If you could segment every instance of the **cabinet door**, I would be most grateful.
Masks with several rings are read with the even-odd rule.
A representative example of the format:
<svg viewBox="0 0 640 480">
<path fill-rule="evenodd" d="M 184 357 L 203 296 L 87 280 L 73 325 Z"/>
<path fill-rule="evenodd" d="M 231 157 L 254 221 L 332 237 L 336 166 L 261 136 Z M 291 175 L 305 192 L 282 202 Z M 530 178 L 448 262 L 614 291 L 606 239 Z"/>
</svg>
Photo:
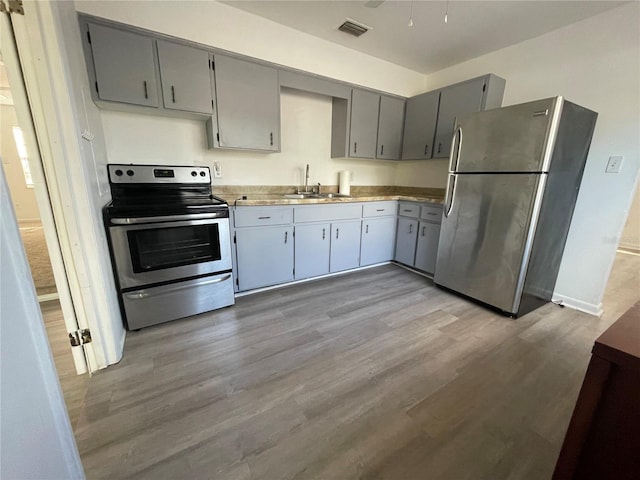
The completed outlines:
<svg viewBox="0 0 640 480">
<path fill-rule="evenodd" d="M 177 44 L 162 40 L 157 40 L 164 108 L 209 114 L 213 112 L 212 103 L 210 59 L 209 53 L 203 50 L 189 46 Z"/>
<path fill-rule="evenodd" d="M 281 283 L 293 280 L 294 255 L 293 228 L 289 226 L 281 226 L 277 227 L 265 227 L 240 229 L 235 231 L 236 244 L 238 289 L 242 291 Z"/>
<path fill-rule="evenodd" d="M 396 239 L 395 255 L 394 259 L 399 262 L 409 266 L 413 266 L 415 258 L 416 246 L 418 231 L 418 221 L 412 219 L 400 217 L 398 220 Z"/>
<path fill-rule="evenodd" d="M 375 158 L 377 137 L 380 96 L 370 92 L 354 89 L 352 90 L 351 113 L 349 157 L 368 158 Z"/>
<path fill-rule="evenodd" d="M 274 151 L 279 151 L 280 125 L 280 108 L 278 74 L 275 68 L 221 55 L 215 55 L 215 92 L 217 112 L 217 146 L 223 148 L 232 148 Z"/>
<path fill-rule="evenodd" d="M 374 264 L 392 260 L 394 256 L 394 252 L 396 233 L 396 217 L 382 217 L 380 218 L 369 218 L 363 220 L 361 250 L 361 266 Z"/>
<path fill-rule="evenodd" d="M 435 270 L 440 231 L 440 224 L 428 222 L 420 222 L 417 243 L 415 259 L 415 267 L 428 273 L 433 274 Z"/>
<path fill-rule="evenodd" d="M 427 159 L 431 158 L 433 151 L 433 143 L 435 134 L 438 111 L 438 107 L 440 99 L 440 91 L 434 91 L 411 98 L 406 101 L 406 108 L 403 140 L 402 155 L 402 160 L 421 159 Z"/>
<path fill-rule="evenodd" d="M 380 96 L 380 105 L 377 142 L 376 158 L 398 160 L 401 154 L 405 101 L 401 99 L 390 97 Z"/>
<path fill-rule="evenodd" d="M 333 272 L 355 268 L 359 266 L 360 252 L 360 243 L 361 221 L 340 222 L 331 224 L 331 242 L 330 265 L 330 271 Z"/>
<path fill-rule="evenodd" d="M 481 110 L 483 94 L 485 86 L 485 78 L 481 77 L 464 83 L 445 88 L 441 92 L 439 111 L 436 130 L 434 158 L 448 157 L 450 152 L 455 123 L 458 116 L 468 113 L 477 112 Z"/>
<path fill-rule="evenodd" d="M 295 226 L 295 278 L 298 279 L 308 278 L 329 273 L 330 243 L 330 224 L 321 224 L 299 225 Z"/>
<path fill-rule="evenodd" d="M 97 24 L 88 24 L 90 41 L 96 78 L 96 85 L 98 97 L 102 100 L 157 107 L 159 103 L 157 81 L 157 71 L 154 50 L 154 40 L 149 37 Z"/>
</svg>

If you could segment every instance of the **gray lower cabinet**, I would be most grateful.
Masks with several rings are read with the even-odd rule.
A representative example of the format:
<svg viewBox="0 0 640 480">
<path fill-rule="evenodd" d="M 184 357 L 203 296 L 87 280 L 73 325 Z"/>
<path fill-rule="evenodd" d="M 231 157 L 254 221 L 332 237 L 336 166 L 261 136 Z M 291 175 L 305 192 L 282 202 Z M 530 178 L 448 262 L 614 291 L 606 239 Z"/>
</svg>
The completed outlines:
<svg viewBox="0 0 640 480">
<path fill-rule="evenodd" d="M 374 158 L 376 155 L 376 149 L 380 95 L 371 92 L 355 89 L 353 88 L 351 102 L 350 140 L 349 153 L 349 157 L 366 158 Z"/>
<path fill-rule="evenodd" d="M 402 152 L 402 160 L 429 159 L 432 157 L 433 149 L 433 143 L 435 134 L 440 96 L 440 91 L 433 91 L 410 98 L 406 101 L 406 108 Z"/>
<path fill-rule="evenodd" d="M 235 236 L 237 263 L 237 273 L 238 290 L 243 291 L 273 285 L 294 280 L 293 270 L 294 266 L 294 243 L 292 226 L 271 226 L 269 227 L 261 227 L 236 229 Z"/>
<path fill-rule="evenodd" d="M 210 54 L 204 50 L 181 44 L 158 39 L 157 44 L 161 78 L 162 92 L 164 107 L 169 109 L 209 114 L 213 113 L 212 100 L 211 69 Z"/>
<path fill-rule="evenodd" d="M 215 148 L 246 149 L 253 150 L 280 151 L 280 89 L 278 81 L 278 72 L 275 68 L 223 55 L 216 54 L 214 58 L 215 98 L 216 111 L 213 119 L 207 125 L 210 147 Z"/>
<path fill-rule="evenodd" d="M 425 272 L 433 274 L 435 270 L 442 212 L 442 205 L 436 204 L 422 204 L 414 202 L 400 202 L 395 255 L 394 259 L 398 262 Z"/>
<path fill-rule="evenodd" d="M 440 224 L 426 221 L 420 221 L 417 240 L 417 246 L 415 252 L 415 268 L 419 269 L 431 274 L 435 273 L 435 269 L 440 231 Z"/>
<path fill-rule="evenodd" d="M 320 224 L 295 225 L 295 279 L 303 279 L 323 275 L 329 273 L 330 269 L 330 246 L 331 224 Z"/>
<path fill-rule="evenodd" d="M 361 248 L 361 260 L 360 265 L 365 266 L 392 260 L 394 256 L 394 252 L 396 233 L 396 217 L 381 217 L 379 218 L 363 218 Z"/>
<path fill-rule="evenodd" d="M 401 157 L 403 129 L 405 110 L 405 101 L 399 98 L 380 96 L 380 103 L 377 142 L 376 158 L 383 159 L 397 160 Z"/>
<path fill-rule="evenodd" d="M 331 224 L 331 243 L 330 266 L 330 271 L 335 272 L 360 267 L 360 244 L 361 220 L 353 220 L 351 221 L 337 222 Z"/>
<path fill-rule="evenodd" d="M 159 107 L 158 85 L 157 81 L 158 77 L 155 53 L 155 39 L 143 35 L 98 24 L 87 23 L 87 40 L 89 44 L 95 77 L 95 87 L 97 97 L 102 100 L 154 107 Z"/>
<path fill-rule="evenodd" d="M 398 219 L 395 254 L 394 259 L 397 261 L 406 265 L 414 265 L 415 259 L 416 246 L 418 231 L 418 220 L 404 217 L 399 217 Z"/>
</svg>

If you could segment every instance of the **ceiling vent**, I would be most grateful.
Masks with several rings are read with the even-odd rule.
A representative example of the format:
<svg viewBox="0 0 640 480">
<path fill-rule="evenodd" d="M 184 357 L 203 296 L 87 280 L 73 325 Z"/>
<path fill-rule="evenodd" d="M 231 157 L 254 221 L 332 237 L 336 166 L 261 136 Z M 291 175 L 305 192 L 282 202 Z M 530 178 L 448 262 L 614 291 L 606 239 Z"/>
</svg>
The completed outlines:
<svg viewBox="0 0 640 480">
<path fill-rule="evenodd" d="M 365 25 L 357 23 L 352 20 L 347 18 L 344 23 L 339 26 L 337 29 L 348 34 L 358 37 L 370 30 L 372 28 Z"/>
</svg>

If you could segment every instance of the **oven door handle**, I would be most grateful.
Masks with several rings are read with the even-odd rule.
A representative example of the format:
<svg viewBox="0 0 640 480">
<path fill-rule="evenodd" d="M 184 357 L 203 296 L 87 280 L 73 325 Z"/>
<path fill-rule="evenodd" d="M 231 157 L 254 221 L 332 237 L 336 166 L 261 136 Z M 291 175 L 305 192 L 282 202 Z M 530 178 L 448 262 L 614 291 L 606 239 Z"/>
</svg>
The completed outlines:
<svg viewBox="0 0 640 480">
<path fill-rule="evenodd" d="M 117 225 L 127 225 L 140 224 L 155 223 L 173 221 L 204 219 L 226 218 L 222 212 L 220 213 L 205 213 L 195 214 L 175 215 L 148 217 L 122 218 L 110 218 L 110 223 Z"/>
<path fill-rule="evenodd" d="M 164 294 L 177 291 L 214 284 L 223 282 L 231 278 L 231 274 L 228 274 L 223 277 L 218 278 L 204 281 L 199 283 L 190 283 L 187 285 L 181 285 L 171 288 L 164 288 L 162 292 L 158 292 L 158 294 Z M 123 296 L 131 300 L 135 300 L 147 298 L 154 295 L 143 290 L 133 293 L 127 293 Z"/>
</svg>

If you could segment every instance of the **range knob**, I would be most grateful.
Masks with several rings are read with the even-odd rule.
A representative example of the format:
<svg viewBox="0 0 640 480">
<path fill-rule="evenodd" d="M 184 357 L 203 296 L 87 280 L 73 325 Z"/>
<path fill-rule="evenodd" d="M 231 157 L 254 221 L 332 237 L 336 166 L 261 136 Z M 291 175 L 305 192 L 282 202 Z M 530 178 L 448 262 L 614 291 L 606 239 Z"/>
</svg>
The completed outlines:
<svg viewBox="0 0 640 480">
<path fill-rule="evenodd" d="M 195 177 L 197 176 L 197 172 L 196 171 L 192 171 L 191 174 L 194 178 Z"/>
<path fill-rule="evenodd" d="M 123 171 L 119 169 L 118 169 L 114 171 L 115 175 L 119 177 L 123 175 Z"/>
<path fill-rule="evenodd" d="M 206 175 L 204 171 L 200 171 L 200 175 L 201 177 L 205 177 L 205 175 Z"/>
<path fill-rule="evenodd" d="M 131 177 L 132 176 L 134 175 L 134 171 L 130 169 L 128 170 L 127 170 L 126 174 Z"/>
</svg>

